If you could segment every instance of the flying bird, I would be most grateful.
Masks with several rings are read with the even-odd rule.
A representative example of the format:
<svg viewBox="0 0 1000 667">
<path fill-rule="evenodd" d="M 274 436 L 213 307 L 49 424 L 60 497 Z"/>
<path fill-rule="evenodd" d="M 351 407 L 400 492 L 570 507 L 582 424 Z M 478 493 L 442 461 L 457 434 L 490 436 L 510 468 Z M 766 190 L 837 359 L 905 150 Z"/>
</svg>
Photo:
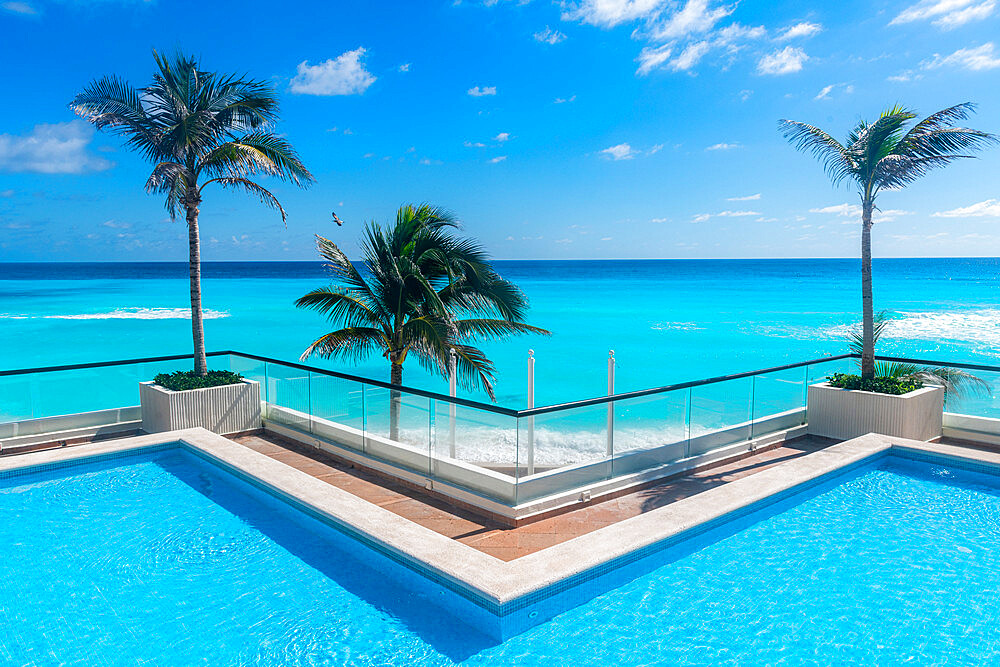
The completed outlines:
<svg viewBox="0 0 1000 667">
<path fill-rule="evenodd" d="M 343 221 L 337 216 L 335 212 L 331 213 L 333 221 L 339 226 L 343 226 Z"/>
</svg>

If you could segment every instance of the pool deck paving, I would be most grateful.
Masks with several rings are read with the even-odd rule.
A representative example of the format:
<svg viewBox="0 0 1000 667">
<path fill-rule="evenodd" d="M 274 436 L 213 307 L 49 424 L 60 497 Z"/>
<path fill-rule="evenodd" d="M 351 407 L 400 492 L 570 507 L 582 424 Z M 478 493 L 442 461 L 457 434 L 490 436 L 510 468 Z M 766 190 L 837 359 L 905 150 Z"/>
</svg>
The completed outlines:
<svg viewBox="0 0 1000 667">
<path fill-rule="evenodd" d="M 608 526 L 757 473 L 836 444 L 835 440 L 805 436 L 747 456 L 739 460 L 712 466 L 691 474 L 670 478 L 607 500 L 599 500 L 565 512 L 512 528 L 452 505 L 445 500 L 368 471 L 354 467 L 324 452 L 270 433 L 232 437 L 233 441 L 343 490 L 417 524 L 504 561 L 511 561 Z"/>
</svg>

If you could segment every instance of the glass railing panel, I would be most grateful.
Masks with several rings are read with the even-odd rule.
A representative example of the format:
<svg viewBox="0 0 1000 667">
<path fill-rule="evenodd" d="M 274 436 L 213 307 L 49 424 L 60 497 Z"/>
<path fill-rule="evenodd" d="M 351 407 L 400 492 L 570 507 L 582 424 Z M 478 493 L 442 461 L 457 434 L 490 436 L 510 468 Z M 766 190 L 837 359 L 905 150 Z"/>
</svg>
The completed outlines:
<svg viewBox="0 0 1000 667">
<path fill-rule="evenodd" d="M 222 355 L 217 357 L 210 357 L 207 362 L 210 369 L 229 370 L 242 375 L 245 379 L 260 382 L 261 398 L 265 401 L 266 362 L 259 361 L 238 355 Z"/>
<path fill-rule="evenodd" d="M 34 418 L 34 397 L 37 393 L 37 386 L 34 381 L 35 375 L 0 376 L 0 424 L 30 419 Z"/>
<path fill-rule="evenodd" d="M 753 387 L 752 437 L 755 437 L 799 426 L 805 423 L 806 393 L 806 375 L 809 367 L 800 367 L 756 375 L 752 377 Z"/>
<path fill-rule="evenodd" d="M 365 422 L 364 411 L 364 384 L 318 373 L 313 373 L 311 377 L 311 431 L 317 436 L 352 449 L 363 450 Z"/>
<path fill-rule="evenodd" d="M 31 382 L 32 388 L 32 417 L 35 418 L 77 414 L 139 405 L 137 366 L 132 364 L 32 374 Z"/>
<path fill-rule="evenodd" d="M 805 372 L 808 384 L 814 384 L 826 381 L 828 377 L 834 373 L 859 373 L 859 360 L 851 358 L 826 361 L 822 361 L 806 366 Z"/>
<path fill-rule="evenodd" d="M 431 400 L 420 396 L 369 385 L 365 390 L 364 404 L 365 422 L 364 449 L 368 455 L 401 465 L 424 474 L 430 474 L 431 424 Z"/>
<path fill-rule="evenodd" d="M 513 485 L 518 467 L 518 431 L 516 418 L 487 411 L 458 405 L 437 399 L 434 403 L 434 428 L 432 452 L 432 475 L 436 478 L 500 500 L 513 500 Z"/>
<path fill-rule="evenodd" d="M 751 435 L 750 419 L 753 384 L 752 378 L 741 378 L 691 387 L 690 430 L 689 454 L 693 456 L 749 439 Z"/>
<path fill-rule="evenodd" d="M 266 419 L 306 432 L 310 431 L 310 372 L 269 362 L 266 369 L 266 386 L 261 389 L 262 395 L 267 395 Z"/>
<path fill-rule="evenodd" d="M 944 412 L 954 414 L 994 420 L 1000 420 L 1000 372 L 976 370 L 965 370 L 964 373 L 974 376 L 976 380 L 969 378 L 952 378 L 955 388 L 951 391 L 946 391 L 944 401 Z M 965 424 L 968 428 L 982 432 L 1000 434 L 1000 421 L 994 423 L 981 423 Z M 957 426 L 951 419 L 945 418 L 945 426 Z"/>
<path fill-rule="evenodd" d="M 521 503 L 609 478 L 611 474 L 611 456 L 614 444 L 609 440 L 608 421 L 608 403 L 595 406 L 576 408 L 518 419 L 518 452 L 519 472 L 517 502 Z"/>
<path fill-rule="evenodd" d="M 616 401 L 613 431 L 614 457 L 612 464 L 612 473 L 615 477 L 674 462 L 686 456 L 688 437 L 688 407 L 689 390 L 683 389 L 638 398 Z"/>
</svg>

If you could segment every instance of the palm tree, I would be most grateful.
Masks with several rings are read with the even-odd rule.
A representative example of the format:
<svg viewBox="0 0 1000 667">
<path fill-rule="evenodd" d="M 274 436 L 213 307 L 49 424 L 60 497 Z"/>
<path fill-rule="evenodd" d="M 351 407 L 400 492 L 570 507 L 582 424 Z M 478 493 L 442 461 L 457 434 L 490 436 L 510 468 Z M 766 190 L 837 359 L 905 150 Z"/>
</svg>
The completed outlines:
<svg viewBox="0 0 1000 667">
<path fill-rule="evenodd" d="M 393 226 L 366 225 L 362 241 L 364 273 L 357 268 L 334 242 L 317 235 L 317 247 L 333 276 L 334 284 L 310 291 L 296 301 L 296 306 L 320 312 L 340 327 L 316 339 L 302 354 L 302 360 L 312 355 L 358 361 L 377 351 L 390 362 L 390 384 L 402 385 L 403 363 L 412 354 L 424 368 L 443 376 L 449 375 L 453 351 L 457 378 L 467 389 L 481 388 L 494 400 L 495 367 L 480 349 L 469 343 L 476 339 L 494 339 L 529 333 L 548 335 L 546 330 L 524 323 L 529 301 L 515 285 L 497 275 L 485 250 L 475 241 L 453 234 L 458 225 L 453 215 L 442 209 L 425 204 L 400 206 Z M 393 389 L 390 407 L 390 437 L 397 440 L 401 394 Z"/>
<path fill-rule="evenodd" d="M 961 399 L 969 395 L 990 396 L 992 392 L 989 382 L 962 369 L 952 367 L 928 366 L 904 362 L 882 360 L 875 363 L 875 373 L 876 377 L 888 377 L 925 384 L 939 385 L 944 388 L 946 404 L 949 398 Z M 888 312 L 883 310 L 875 314 L 873 320 L 873 344 L 877 344 L 882 336 L 890 327 L 893 320 Z M 854 354 L 861 355 L 864 343 L 862 331 L 854 330 L 848 334 L 849 347 Z"/>
<path fill-rule="evenodd" d="M 276 196 L 250 178 L 257 175 L 273 176 L 304 186 L 315 180 L 290 144 L 271 131 L 279 116 L 276 92 L 269 83 L 202 70 L 196 59 L 179 54 L 170 60 L 152 52 L 158 69 L 150 85 L 136 89 L 113 74 L 91 82 L 70 104 L 76 113 L 98 127 L 127 138 L 125 144 L 155 165 L 145 185 L 146 192 L 166 195 L 165 205 L 172 220 L 182 208 L 188 225 L 190 290 L 195 374 L 203 376 L 207 373 L 201 299 L 199 213 L 204 188 L 210 184 L 247 192 L 279 212 L 284 223 L 287 215 Z"/>
<path fill-rule="evenodd" d="M 873 332 L 874 324 L 871 260 L 871 231 L 877 195 L 883 190 L 901 189 L 936 167 L 943 167 L 955 159 L 971 157 L 968 153 L 996 141 L 996 137 L 985 132 L 954 126 L 956 122 L 966 119 L 974 110 L 974 104 L 964 103 L 941 110 L 907 128 L 917 114 L 897 105 L 883 112 L 876 122 L 860 121 L 848 135 L 846 144 L 842 144 L 820 128 L 797 121 L 781 120 L 779 126 L 783 134 L 797 149 L 810 152 L 821 161 L 827 174 L 835 185 L 849 179 L 857 186 L 861 205 L 862 307 L 863 311 L 861 364 L 862 378 L 875 377 L 874 344 Z"/>
</svg>

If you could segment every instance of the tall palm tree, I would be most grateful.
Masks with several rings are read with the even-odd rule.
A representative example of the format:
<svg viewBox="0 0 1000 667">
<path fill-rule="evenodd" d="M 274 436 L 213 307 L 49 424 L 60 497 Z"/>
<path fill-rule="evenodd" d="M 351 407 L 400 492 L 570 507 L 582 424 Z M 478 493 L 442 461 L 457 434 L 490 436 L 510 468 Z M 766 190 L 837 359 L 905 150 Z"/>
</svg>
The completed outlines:
<svg viewBox="0 0 1000 667">
<path fill-rule="evenodd" d="M 390 362 L 390 384 L 401 385 L 404 361 L 412 354 L 424 368 L 443 376 L 449 375 L 452 350 L 457 378 L 468 389 L 482 388 L 494 400 L 495 366 L 472 341 L 479 339 L 496 339 L 519 334 L 550 334 L 545 330 L 525 323 L 528 299 L 514 284 L 499 277 L 484 249 L 475 241 L 455 235 L 456 219 L 443 209 L 424 204 L 400 206 L 393 226 L 366 225 L 362 241 L 363 274 L 334 242 L 317 235 L 317 247 L 333 276 L 334 284 L 310 291 L 295 302 L 297 307 L 316 310 L 341 327 L 316 339 L 302 354 L 302 360 L 312 355 L 358 361 L 377 351 Z M 390 407 L 390 438 L 397 439 L 401 394 L 393 389 Z"/>
<path fill-rule="evenodd" d="M 201 297 L 200 242 L 198 222 L 203 189 L 212 184 L 249 193 L 279 212 L 284 223 L 287 214 L 274 194 L 250 178 L 257 175 L 273 176 L 305 187 L 314 180 L 290 144 L 271 130 L 278 119 L 277 93 L 269 83 L 202 70 L 197 60 L 178 53 L 172 60 L 152 52 L 158 69 L 150 85 L 137 89 L 113 75 L 93 81 L 70 103 L 75 112 L 98 127 L 127 138 L 125 144 L 155 165 L 145 185 L 146 192 L 166 195 L 165 205 L 172 220 L 182 208 L 188 225 L 190 290 L 195 374 L 207 374 Z"/>
<path fill-rule="evenodd" d="M 875 377 L 874 342 L 874 321 L 871 260 L 871 231 L 877 195 L 883 190 L 901 189 L 936 167 L 942 167 L 956 159 L 974 157 L 968 153 L 996 141 L 996 137 L 983 131 L 954 126 L 956 122 L 964 120 L 974 111 L 974 104 L 964 103 L 936 112 L 906 129 L 917 114 L 898 105 L 884 111 L 875 122 L 859 121 L 842 144 L 818 127 L 796 121 L 780 120 L 779 126 L 783 134 L 797 149 L 810 152 L 821 161 L 827 174 L 836 186 L 847 179 L 857 186 L 861 205 L 862 311 L 862 338 L 861 369 L 863 378 Z"/>
</svg>

